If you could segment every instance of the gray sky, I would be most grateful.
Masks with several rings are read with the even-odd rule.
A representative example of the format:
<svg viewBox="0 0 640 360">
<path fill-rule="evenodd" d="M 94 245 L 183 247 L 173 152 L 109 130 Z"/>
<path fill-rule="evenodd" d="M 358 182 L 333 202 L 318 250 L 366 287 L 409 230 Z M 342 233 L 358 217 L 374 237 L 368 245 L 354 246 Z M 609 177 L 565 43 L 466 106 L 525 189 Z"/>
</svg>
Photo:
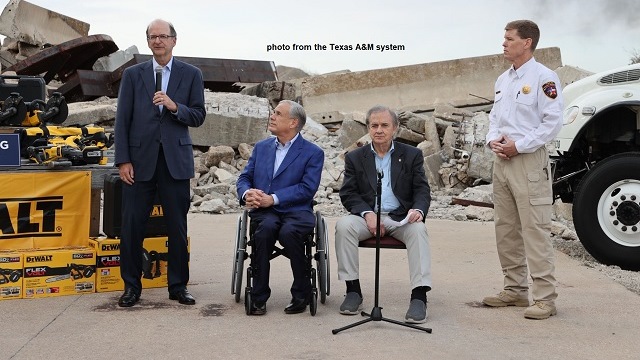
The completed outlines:
<svg viewBox="0 0 640 360">
<path fill-rule="evenodd" d="M 30 0 L 29 2 L 91 24 L 89 34 L 108 34 L 121 50 L 136 44 L 140 53 L 150 54 L 145 38 L 146 25 L 153 19 L 162 18 L 172 22 L 179 33 L 174 55 L 200 57 L 274 61 L 276 65 L 292 66 L 317 74 L 348 69 L 354 71 L 391 67 L 502 53 L 504 26 L 510 20 L 527 18 L 535 21 L 541 29 L 541 39 L 538 48 L 560 47 L 563 63 L 596 72 L 628 64 L 633 54 L 640 51 L 640 1 L 634 0 L 437 0 L 367 0 L 279 1 L 183 0 L 179 1 L 119 0 L 86 1 Z M 364 43 L 378 45 L 404 45 L 404 51 L 355 51 L 355 45 Z M 293 50 L 267 51 L 267 45 L 290 45 L 308 45 L 323 44 L 328 50 Z M 330 50 L 330 44 L 351 45 L 353 50 Z"/>
</svg>

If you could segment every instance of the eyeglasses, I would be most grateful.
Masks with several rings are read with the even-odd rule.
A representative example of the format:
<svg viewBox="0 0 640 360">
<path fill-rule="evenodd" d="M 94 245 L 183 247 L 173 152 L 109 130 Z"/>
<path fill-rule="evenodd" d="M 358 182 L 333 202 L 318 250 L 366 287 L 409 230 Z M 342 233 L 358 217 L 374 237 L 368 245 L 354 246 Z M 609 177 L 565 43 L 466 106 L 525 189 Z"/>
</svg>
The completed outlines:
<svg viewBox="0 0 640 360">
<path fill-rule="evenodd" d="M 174 38 L 176 36 L 172 35 L 160 34 L 162 35 L 151 35 L 147 36 L 147 40 L 150 41 L 154 41 L 157 39 L 161 39 L 159 40 L 165 41 L 170 38 Z"/>
<path fill-rule="evenodd" d="M 293 117 L 285 117 L 282 112 L 278 111 L 280 110 L 270 109 L 269 117 L 270 116 L 274 114 L 283 119 L 297 119 Z"/>
</svg>

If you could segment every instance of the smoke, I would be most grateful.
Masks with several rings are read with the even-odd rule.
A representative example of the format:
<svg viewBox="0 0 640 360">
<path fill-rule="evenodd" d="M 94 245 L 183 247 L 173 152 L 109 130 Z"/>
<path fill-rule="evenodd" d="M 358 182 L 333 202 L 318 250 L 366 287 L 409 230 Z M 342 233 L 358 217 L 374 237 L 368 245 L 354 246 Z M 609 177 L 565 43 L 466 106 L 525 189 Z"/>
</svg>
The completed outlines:
<svg viewBox="0 0 640 360">
<path fill-rule="evenodd" d="M 527 5 L 531 7 L 537 19 L 545 19 L 548 26 L 559 25 L 565 29 L 572 28 L 571 32 L 575 34 L 590 35 L 600 34 L 614 30 L 620 36 L 630 36 L 629 32 L 637 34 L 640 27 L 640 2 L 636 0 L 540 0 L 538 1 L 527 1 Z"/>
</svg>

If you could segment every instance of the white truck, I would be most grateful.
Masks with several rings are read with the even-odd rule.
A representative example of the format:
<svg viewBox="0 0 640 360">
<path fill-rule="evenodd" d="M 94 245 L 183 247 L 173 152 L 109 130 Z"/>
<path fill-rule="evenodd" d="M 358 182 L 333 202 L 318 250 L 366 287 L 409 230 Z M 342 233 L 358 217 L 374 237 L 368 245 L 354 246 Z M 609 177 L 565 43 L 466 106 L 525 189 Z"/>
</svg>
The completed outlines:
<svg viewBox="0 0 640 360">
<path fill-rule="evenodd" d="M 640 270 L 640 63 L 589 76 L 566 86 L 563 91 L 565 106 L 563 127 L 550 149 L 553 173 L 554 198 L 573 205 L 573 221 L 578 237 L 588 252 L 599 261 L 608 265 L 617 265 L 626 270 Z"/>
</svg>

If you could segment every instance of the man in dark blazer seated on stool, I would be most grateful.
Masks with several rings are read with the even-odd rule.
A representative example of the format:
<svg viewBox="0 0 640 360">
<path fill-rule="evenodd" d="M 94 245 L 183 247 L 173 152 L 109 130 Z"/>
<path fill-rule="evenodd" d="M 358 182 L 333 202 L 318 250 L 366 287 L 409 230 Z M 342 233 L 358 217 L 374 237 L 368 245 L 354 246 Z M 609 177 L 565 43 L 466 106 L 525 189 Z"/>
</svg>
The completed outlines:
<svg viewBox="0 0 640 360">
<path fill-rule="evenodd" d="M 305 238 L 314 230 L 315 218 L 312 207 L 312 200 L 319 186 L 324 160 L 324 151 L 316 145 L 304 139 L 299 132 L 306 123 L 306 115 L 302 106 L 292 101 L 282 100 L 269 118 L 268 129 L 274 136 L 256 143 L 248 162 L 237 181 L 237 191 L 240 204 L 248 207 L 251 220 L 250 230 L 253 234 L 255 263 L 250 315 L 262 315 L 266 313 L 266 304 L 271 292 L 269 285 L 270 259 L 277 239 L 289 256 L 294 280 L 291 288 L 292 300 L 284 310 L 287 315 L 304 312 L 310 300 L 311 287 L 310 276 L 306 269 Z"/>
<path fill-rule="evenodd" d="M 359 280 L 358 242 L 376 236 L 377 216 L 375 212 L 377 208 L 376 195 L 378 171 L 382 173 L 381 213 L 396 221 L 407 220 L 406 225 L 387 226 L 381 224 L 381 236 L 390 235 L 406 244 L 412 290 L 410 300 L 410 305 L 404 320 L 409 323 L 425 323 L 427 316 L 427 301 L 426 292 L 431 289 L 430 250 L 427 231 L 424 221 L 430 204 L 430 190 L 423 166 L 424 162 L 422 152 L 414 147 L 393 140 L 399 126 L 399 122 L 396 113 L 384 106 L 375 106 L 366 113 L 366 123 L 372 143 L 350 152 L 345 156 L 345 170 L 343 184 L 340 190 L 340 198 L 347 211 L 352 214 L 337 220 L 335 240 L 339 280 L 346 280 L 346 296 L 340 308 L 340 313 L 348 315 L 357 314 L 362 307 L 363 300 Z"/>
<path fill-rule="evenodd" d="M 146 35 L 153 56 L 151 60 L 127 68 L 123 73 L 119 92 L 115 126 L 115 163 L 119 169 L 119 175 L 123 182 L 122 197 L 121 272 L 125 287 L 124 293 L 119 300 L 119 307 L 131 307 L 139 301 L 142 288 L 141 284 L 143 243 L 146 225 L 151 212 L 156 191 L 159 196 L 167 226 L 168 236 L 168 284 L 169 298 L 186 305 L 195 305 L 195 300 L 186 288 L 189 278 L 189 255 L 187 249 L 187 214 L 190 207 L 190 178 L 194 177 L 194 165 L 192 143 L 188 128 L 202 126 L 205 116 L 203 80 L 201 71 L 197 68 L 173 58 L 172 49 L 176 45 L 177 35 L 172 24 L 160 19 L 151 22 L 147 28 Z"/>
</svg>

